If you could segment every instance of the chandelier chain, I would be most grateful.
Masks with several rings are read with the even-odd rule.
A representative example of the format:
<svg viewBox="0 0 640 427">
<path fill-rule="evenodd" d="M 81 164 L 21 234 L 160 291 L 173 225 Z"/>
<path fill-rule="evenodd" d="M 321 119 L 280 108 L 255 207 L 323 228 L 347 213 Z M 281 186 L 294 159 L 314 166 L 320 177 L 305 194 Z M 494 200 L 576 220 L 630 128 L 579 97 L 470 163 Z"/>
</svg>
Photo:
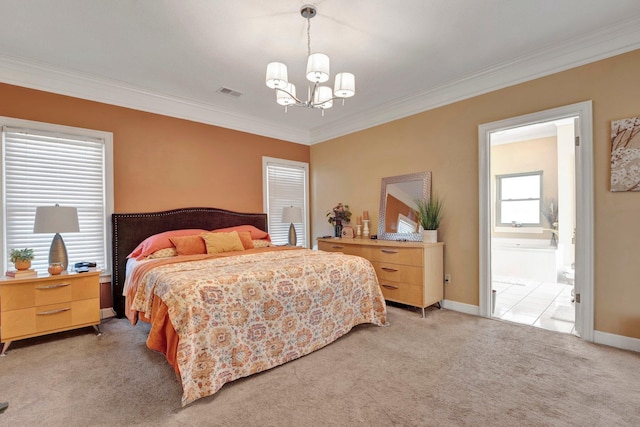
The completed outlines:
<svg viewBox="0 0 640 427">
<path fill-rule="evenodd" d="M 311 47 L 310 28 L 310 16 L 307 16 L 307 56 L 310 56 L 311 54 Z"/>
</svg>

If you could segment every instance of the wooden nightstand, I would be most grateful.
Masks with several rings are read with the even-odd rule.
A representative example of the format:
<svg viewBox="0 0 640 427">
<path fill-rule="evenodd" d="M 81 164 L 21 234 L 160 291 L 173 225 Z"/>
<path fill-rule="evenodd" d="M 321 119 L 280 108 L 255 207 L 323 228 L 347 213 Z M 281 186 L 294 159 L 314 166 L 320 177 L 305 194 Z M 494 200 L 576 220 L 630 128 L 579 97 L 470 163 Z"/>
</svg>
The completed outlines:
<svg viewBox="0 0 640 427">
<path fill-rule="evenodd" d="M 66 273 L 59 275 L 15 279 L 7 277 L 0 278 L 0 340 L 4 345 L 0 354 L 4 356 L 12 341 L 89 326 L 93 326 L 100 335 L 100 299 L 99 270 L 84 273 Z"/>
</svg>

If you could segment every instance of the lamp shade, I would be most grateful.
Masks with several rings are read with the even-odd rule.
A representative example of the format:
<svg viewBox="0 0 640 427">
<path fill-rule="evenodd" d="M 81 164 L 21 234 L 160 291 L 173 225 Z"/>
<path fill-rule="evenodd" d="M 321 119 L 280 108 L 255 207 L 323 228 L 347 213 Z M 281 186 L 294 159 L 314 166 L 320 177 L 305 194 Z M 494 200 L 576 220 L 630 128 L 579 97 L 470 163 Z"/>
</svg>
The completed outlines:
<svg viewBox="0 0 640 427">
<path fill-rule="evenodd" d="M 296 99 L 292 98 L 296 96 L 296 90 L 295 85 L 289 83 L 285 89 L 276 91 L 276 95 L 277 103 L 284 106 L 295 104 L 295 100 Z"/>
<path fill-rule="evenodd" d="M 58 205 L 54 206 L 45 206 L 36 208 L 36 212 L 33 233 L 54 233 L 75 232 L 79 232 L 79 225 L 77 212 L 77 208 L 73 207 L 64 207 Z"/>
<path fill-rule="evenodd" d="M 333 104 L 332 95 L 332 91 L 330 87 L 326 86 L 319 86 L 317 90 L 314 95 L 314 106 L 317 106 L 317 108 L 326 109 L 331 108 Z"/>
<path fill-rule="evenodd" d="M 325 82 L 329 80 L 330 68 L 330 61 L 328 56 L 324 54 L 320 53 L 314 53 L 308 56 L 308 60 L 306 74 L 307 79 L 311 82 L 316 83 L 321 83 Z"/>
<path fill-rule="evenodd" d="M 273 62 L 268 64 L 266 74 L 266 78 L 265 82 L 268 87 L 273 89 L 278 88 L 286 88 L 288 81 L 288 77 L 287 68 L 285 64 L 277 62 Z"/>
<path fill-rule="evenodd" d="M 335 82 L 334 91 L 335 96 L 341 98 L 346 98 L 351 97 L 355 95 L 355 76 L 351 73 L 343 72 L 337 74 L 335 78 Z"/>
<path fill-rule="evenodd" d="M 296 207 L 291 206 L 291 207 L 283 207 L 282 222 L 285 223 L 302 223 L 302 211 L 300 207 Z"/>
</svg>

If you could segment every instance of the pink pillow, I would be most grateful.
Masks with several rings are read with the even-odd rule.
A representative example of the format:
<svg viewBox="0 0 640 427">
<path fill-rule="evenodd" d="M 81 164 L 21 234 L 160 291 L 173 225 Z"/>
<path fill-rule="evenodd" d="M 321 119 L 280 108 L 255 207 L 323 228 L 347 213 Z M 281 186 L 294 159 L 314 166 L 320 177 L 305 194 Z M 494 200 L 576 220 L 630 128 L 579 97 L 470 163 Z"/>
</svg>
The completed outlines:
<svg viewBox="0 0 640 427">
<path fill-rule="evenodd" d="M 171 237 L 181 236 L 196 235 L 208 231 L 203 229 L 182 229 L 180 230 L 173 230 L 153 235 L 147 238 L 142 242 L 129 254 L 127 258 L 135 258 L 137 261 L 145 258 L 149 255 L 161 249 L 174 247 L 170 240 Z"/>
<path fill-rule="evenodd" d="M 268 233 L 259 229 L 254 226 L 250 225 L 242 225 L 236 226 L 231 227 L 212 230 L 212 232 L 228 232 L 235 231 L 239 232 L 244 231 L 249 231 L 253 240 L 259 240 L 263 239 L 269 241 L 271 241 L 270 237 Z"/>
</svg>

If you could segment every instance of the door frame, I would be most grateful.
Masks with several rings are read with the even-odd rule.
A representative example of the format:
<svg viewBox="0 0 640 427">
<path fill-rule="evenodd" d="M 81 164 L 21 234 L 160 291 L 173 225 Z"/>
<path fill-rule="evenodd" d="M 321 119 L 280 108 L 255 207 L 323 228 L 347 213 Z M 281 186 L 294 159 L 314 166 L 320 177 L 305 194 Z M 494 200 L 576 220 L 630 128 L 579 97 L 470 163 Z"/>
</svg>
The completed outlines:
<svg viewBox="0 0 640 427">
<path fill-rule="evenodd" d="M 577 141 L 575 161 L 576 202 L 575 291 L 580 294 L 580 303 L 576 303 L 576 331 L 581 338 L 587 341 L 594 341 L 594 250 L 593 155 L 592 116 L 592 101 L 587 101 L 479 125 L 478 129 L 479 145 L 479 273 L 480 277 L 479 296 L 479 315 L 491 318 L 491 188 L 490 165 L 490 133 L 533 124 L 577 116 L 575 130 Z"/>
</svg>

